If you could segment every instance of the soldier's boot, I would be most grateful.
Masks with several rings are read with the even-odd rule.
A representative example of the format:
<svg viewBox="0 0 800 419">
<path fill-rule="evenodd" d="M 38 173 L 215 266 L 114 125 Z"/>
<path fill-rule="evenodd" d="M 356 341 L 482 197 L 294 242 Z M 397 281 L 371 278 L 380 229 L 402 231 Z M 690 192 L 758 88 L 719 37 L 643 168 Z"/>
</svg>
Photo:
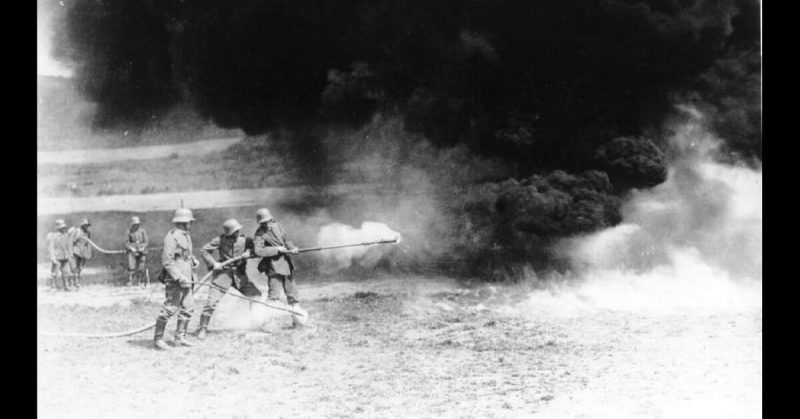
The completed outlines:
<svg viewBox="0 0 800 419">
<path fill-rule="evenodd" d="M 77 289 L 79 289 L 81 288 L 80 279 L 80 273 L 77 273 L 75 277 L 75 285 Z"/>
<path fill-rule="evenodd" d="M 175 346 L 185 346 L 189 347 L 194 346 L 194 344 L 186 340 L 186 334 L 188 326 L 188 320 L 179 319 L 177 323 L 177 327 L 176 332 L 174 343 Z"/>
<path fill-rule="evenodd" d="M 211 316 L 210 316 L 203 314 L 200 318 L 200 322 L 198 330 L 196 332 L 196 336 L 197 338 L 202 340 L 206 338 L 208 325 L 210 321 Z"/>
<path fill-rule="evenodd" d="M 132 286 L 133 284 L 133 274 L 135 274 L 131 271 L 129 272 L 128 273 L 128 277 L 127 281 L 126 286 Z"/>
<path fill-rule="evenodd" d="M 162 319 L 158 318 L 156 322 L 154 337 L 154 345 L 156 349 L 163 350 L 167 350 L 171 349 L 169 345 L 163 340 L 164 331 L 167 324 L 167 320 Z"/>
<path fill-rule="evenodd" d="M 70 279 L 70 283 L 73 291 L 78 291 L 77 279 L 77 275 L 76 274 L 72 274 L 69 279 Z"/>
<path fill-rule="evenodd" d="M 63 286 L 63 290 L 66 291 L 70 291 L 70 289 L 68 285 L 68 278 L 62 274 L 61 279 L 62 284 Z"/>
</svg>

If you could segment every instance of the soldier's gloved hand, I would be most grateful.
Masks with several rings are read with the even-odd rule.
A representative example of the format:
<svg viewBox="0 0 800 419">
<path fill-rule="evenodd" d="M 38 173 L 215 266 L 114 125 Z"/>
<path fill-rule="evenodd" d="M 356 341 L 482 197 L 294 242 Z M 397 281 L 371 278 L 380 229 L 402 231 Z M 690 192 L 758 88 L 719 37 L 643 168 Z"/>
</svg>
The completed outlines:
<svg viewBox="0 0 800 419">
<path fill-rule="evenodd" d="M 242 253 L 241 257 L 244 259 L 250 258 L 252 255 L 249 249 L 247 249 Z"/>
<path fill-rule="evenodd" d="M 56 258 L 51 258 L 51 262 L 55 264 L 58 263 Z"/>
<path fill-rule="evenodd" d="M 297 247 L 294 247 L 288 251 L 292 254 L 296 254 L 299 253 L 299 248 Z"/>
<path fill-rule="evenodd" d="M 222 268 L 222 264 L 218 262 L 215 262 L 212 267 L 212 270 L 216 271 Z"/>
<path fill-rule="evenodd" d="M 288 249 L 286 247 L 282 246 L 277 246 L 276 249 L 279 254 L 281 254 L 288 253 Z"/>
</svg>

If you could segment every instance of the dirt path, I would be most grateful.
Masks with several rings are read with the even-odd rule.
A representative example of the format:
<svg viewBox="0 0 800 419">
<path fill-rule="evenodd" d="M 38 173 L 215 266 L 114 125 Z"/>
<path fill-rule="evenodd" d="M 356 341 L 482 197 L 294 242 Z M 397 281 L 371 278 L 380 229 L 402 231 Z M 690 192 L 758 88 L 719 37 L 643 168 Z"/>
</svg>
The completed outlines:
<svg viewBox="0 0 800 419">
<path fill-rule="evenodd" d="M 37 165 L 89 164 L 107 163 L 131 160 L 147 160 L 168 158 L 173 155 L 184 156 L 199 156 L 222 151 L 241 140 L 241 138 L 224 138 L 198 141 L 186 143 L 120 148 L 51 151 L 37 151 Z"/>
<path fill-rule="evenodd" d="M 448 278 L 376 278 L 368 281 L 301 284 L 300 290 L 314 323 L 314 329 L 294 330 L 288 316 L 248 309 L 246 301 L 224 298 L 212 323 L 208 339 L 194 348 L 162 353 L 152 350 L 150 333 L 118 339 L 98 340 L 39 338 L 39 414 L 52 418 L 151 417 L 255 418 L 260 417 L 313 418 L 441 417 L 650 418 L 756 418 L 761 416 L 761 309 L 723 310 L 677 314 L 607 310 L 526 315 L 525 292 L 514 286 L 466 286 Z M 152 320 L 164 296 L 151 301 L 136 295 L 139 291 L 96 287 L 93 295 L 74 293 L 55 296 L 39 294 L 39 325 L 79 331 L 126 329 Z M 74 302 L 97 298 L 109 293 L 109 304 L 90 306 Z M 64 295 L 76 299 L 70 305 Z"/>
</svg>

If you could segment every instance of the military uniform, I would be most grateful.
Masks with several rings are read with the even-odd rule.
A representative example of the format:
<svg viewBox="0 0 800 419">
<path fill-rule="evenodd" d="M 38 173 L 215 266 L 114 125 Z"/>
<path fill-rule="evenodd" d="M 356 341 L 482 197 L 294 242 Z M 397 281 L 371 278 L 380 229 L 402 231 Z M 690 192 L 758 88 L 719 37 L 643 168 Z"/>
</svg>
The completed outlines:
<svg viewBox="0 0 800 419">
<path fill-rule="evenodd" d="M 67 280 L 71 274 L 70 267 L 70 261 L 72 253 L 72 249 L 70 237 L 65 233 L 61 231 L 55 231 L 48 233 L 46 240 L 48 247 L 49 255 L 51 262 L 51 280 L 48 285 L 52 288 L 58 289 L 58 273 L 61 272 L 61 279 L 64 291 L 68 289 Z"/>
<path fill-rule="evenodd" d="M 299 303 L 299 295 L 294 281 L 291 276 L 294 270 L 293 264 L 289 255 L 278 252 L 277 247 L 282 246 L 288 249 L 295 248 L 294 244 L 290 241 L 286 232 L 278 222 L 272 220 L 260 224 L 254 235 L 254 252 L 256 256 L 263 258 L 258 265 L 259 272 L 263 272 L 268 278 L 268 299 L 278 300 L 279 289 L 283 288 L 288 304 L 293 305 Z"/>
<path fill-rule="evenodd" d="M 247 276 L 246 269 L 247 261 L 245 259 L 230 264 L 212 273 L 212 283 L 224 289 L 224 291 L 214 287 L 209 287 L 208 300 L 202 311 L 198 335 L 204 337 L 205 331 L 218 304 L 229 288 L 233 287 L 243 295 L 250 298 L 258 298 L 262 295 L 260 291 Z M 253 240 L 240 233 L 229 235 L 220 235 L 202 247 L 202 255 L 210 272 L 216 262 L 213 257 L 213 252 L 218 251 L 220 263 L 241 256 L 247 250 L 253 255 Z"/>
<path fill-rule="evenodd" d="M 75 275 L 75 281 L 74 285 L 79 286 L 79 280 L 82 269 L 87 260 L 91 259 L 93 255 L 92 248 L 86 239 L 90 239 L 91 235 L 87 229 L 74 227 L 69 234 L 72 245 L 72 263 L 71 267 L 74 275 Z"/>
<path fill-rule="evenodd" d="M 192 282 L 197 280 L 193 268 L 198 264 L 192 253 L 192 241 L 188 232 L 176 228 L 169 231 L 165 236 L 162 257 L 162 263 L 163 269 L 159 278 L 166 286 L 166 300 L 157 319 L 168 320 L 172 315 L 179 311 L 179 319 L 188 321 L 191 317 L 194 307 L 192 294 L 193 288 Z"/>
<path fill-rule="evenodd" d="M 193 346 L 193 344 L 185 340 L 187 326 L 194 309 L 194 305 L 192 292 L 196 278 L 194 270 L 200 264 L 192 253 L 192 241 L 188 230 L 191 224 L 195 220 L 190 209 L 184 208 L 176 209 L 172 222 L 177 226 L 168 232 L 164 237 L 161 261 L 163 268 L 158 279 L 165 284 L 165 301 L 156 319 L 154 335 L 154 346 L 158 349 L 164 350 L 170 348 L 163 340 L 164 330 L 169 319 L 174 313 L 179 312 L 174 343 L 178 346 Z M 138 224 L 138 217 L 133 217 L 133 224 Z"/>
<path fill-rule="evenodd" d="M 129 229 L 124 246 L 127 251 L 128 259 L 128 267 L 129 277 L 134 271 L 143 272 L 146 266 L 146 251 L 149 241 L 148 235 L 145 229 L 140 227 L 135 231 Z"/>
</svg>

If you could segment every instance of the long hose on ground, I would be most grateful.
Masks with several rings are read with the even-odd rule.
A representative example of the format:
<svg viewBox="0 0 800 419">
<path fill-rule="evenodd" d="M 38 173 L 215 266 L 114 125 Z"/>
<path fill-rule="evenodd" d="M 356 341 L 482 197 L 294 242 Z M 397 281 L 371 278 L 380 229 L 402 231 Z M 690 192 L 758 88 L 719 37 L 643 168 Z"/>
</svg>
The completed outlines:
<svg viewBox="0 0 800 419">
<path fill-rule="evenodd" d="M 148 325 L 122 332 L 112 333 L 64 333 L 38 332 L 39 336 L 60 337 L 72 337 L 95 338 L 111 338 L 122 337 L 137 334 L 151 329 L 155 327 L 156 323 L 154 322 Z M 290 307 L 275 306 L 267 303 L 230 293 L 228 295 L 247 300 L 252 303 L 256 303 L 264 305 L 270 308 L 286 311 L 298 316 L 305 317 L 308 315 L 304 311 L 295 309 Z M 213 271 L 209 271 L 200 281 L 193 282 L 199 286 L 207 286 L 216 288 L 226 292 L 227 290 L 212 283 L 206 283 L 213 273 Z M 221 267 L 243 259 L 242 257 L 233 258 L 221 263 Z"/>
<path fill-rule="evenodd" d="M 86 241 L 90 244 L 90 245 L 98 251 L 102 253 L 109 254 L 120 254 L 125 253 L 128 251 L 126 250 L 110 250 L 104 249 L 88 238 L 84 237 L 79 238 Z M 156 247 L 152 248 L 147 249 L 149 250 L 159 250 L 162 248 L 160 247 Z"/>
</svg>

